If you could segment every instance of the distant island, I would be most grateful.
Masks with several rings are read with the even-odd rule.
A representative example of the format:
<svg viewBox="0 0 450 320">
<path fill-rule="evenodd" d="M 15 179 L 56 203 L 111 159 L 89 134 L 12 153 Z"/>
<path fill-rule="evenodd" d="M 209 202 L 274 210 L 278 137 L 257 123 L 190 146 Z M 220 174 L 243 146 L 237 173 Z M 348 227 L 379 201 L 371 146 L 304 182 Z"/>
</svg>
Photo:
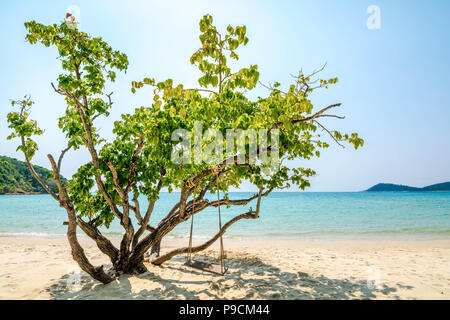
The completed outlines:
<svg viewBox="0 0 450 320">
<path fill-rule="evenodd" d="M 40 184 L 36 180 L 29 171 L 26 163 L 10 157 L 0 156 L 0 194 L 45 194 L 46 192 Z M 47 180 L 48 185 L 52 191 L 57 191 L 57 187 L 55 182 L 51 177 L 51 171 L 42 167 L 34 165 L 34 169 L 39 176 L 44 180 Z M 65 177 L 62 182 L 66 182 Z"/>
<path fill-rule="evenodd" d="M 450 191 L 450 182 L 443 182 L 445 183 L 441 183 L 435 184 L 421 188 L 413 187 L 402 185 L 393 184 L 385 183 L 380 183 L 364 191 L 368 192 L 389 191 L 418 191 L 422 192 L 431 191 Z"/>
</svg>

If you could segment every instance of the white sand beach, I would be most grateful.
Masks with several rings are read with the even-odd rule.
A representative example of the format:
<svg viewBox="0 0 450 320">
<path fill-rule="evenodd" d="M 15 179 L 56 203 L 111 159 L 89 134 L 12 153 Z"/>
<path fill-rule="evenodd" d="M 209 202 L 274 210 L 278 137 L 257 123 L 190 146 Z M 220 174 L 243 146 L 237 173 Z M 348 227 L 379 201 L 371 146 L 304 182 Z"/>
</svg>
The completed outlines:
<svg viewBox="0 0 450 320">
<path fill-rule="evenodd" d="M 182 266 L 185 258 L 181 255 L 159 268 L 147 263 L 149 272 L 135 276 L 121 276 L 114 282 L 104 285 L 92 279 L 78 268 L 72 259 L 66 238 L 24 237 L 0 237 L 0 299 L 7 299 L 450 299 L 450 239 L 430 240 L 260 240 L 253 239 L 238 240 L 226 239 L 229 271 L 225 276 L 212 275 Z M 92 262 L 108 264 L 107 258 L 99 253 L 95 244 L 88 239 L 81 239 Z M 162 251 L 185 244 L 185 240 L 165 240 Z M 216 246 L 199 257 L 205 261 L 218 255 Z"/>
</svg>

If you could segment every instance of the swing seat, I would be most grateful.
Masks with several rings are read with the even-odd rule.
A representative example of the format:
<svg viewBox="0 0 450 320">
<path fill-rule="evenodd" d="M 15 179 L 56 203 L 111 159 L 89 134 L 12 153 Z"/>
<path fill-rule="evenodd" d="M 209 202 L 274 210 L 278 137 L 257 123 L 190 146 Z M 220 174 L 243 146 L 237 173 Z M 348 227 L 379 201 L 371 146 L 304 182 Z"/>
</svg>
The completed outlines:
<svg viewBox="0 0 450 320">
<path fill-rule="evenodd" d="M 227 272 L 228 268 L 225 268 L 222 273 L 221 267 L 220 265 L 208 263 L 200 261 L 194 261 L 190 260 L 192 261 L 187 261 L 185 264 L 186 266 L 200 270 L 211 273 L 219 275 L 223 275 Z"/>
<path fill-rule="evenodd" d="M 194 219 L 194 214 L 192 214 L 191 221 L 189 240 L 188 252 L 186 257 L 186 261 L 184 265 L 193 268 L 210 273 L 219 275 L 223 275 L 227 272 L 228 268 L 226 268 L 224 257 L 224 251 L 223 247 L 222 234 L 220 234 L 220 260 L 221 264 L 220 265 L 199 261 L 191 260 L 192 240 L 193 229 Z M 222 230 L 221 217 L 220 206 L 218 206 L 219 228 L 219 232 L 223 231 Z M 217 172 L 216 174 L 217 188 L 217 192 L 218 200 L 220 200 L 219 186 L 219 182 Z M 195 207 L 195 202 L 196 198 L 194 193 L 193 197 L 192 212 L 195 213 L 194 209 Z"/>
</svg>

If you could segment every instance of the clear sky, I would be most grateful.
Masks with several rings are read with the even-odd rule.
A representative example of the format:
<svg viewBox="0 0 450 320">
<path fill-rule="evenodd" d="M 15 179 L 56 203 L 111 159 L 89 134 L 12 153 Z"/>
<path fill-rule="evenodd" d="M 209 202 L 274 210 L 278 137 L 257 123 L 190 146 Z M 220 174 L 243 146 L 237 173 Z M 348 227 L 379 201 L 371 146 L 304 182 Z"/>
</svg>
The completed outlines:
<svg viewBox="0 0 450 320">
<path fill-rule="evenodd" d="M 37 139 L 40 149 L 34 159 L 35 164 L 48 167 L 47 153 L 58 154 L 66 141 L 56 125 L 56 120 L 64 111 L 64 100 L 52 91 L 50 84 L 61 73 L 56 49 L 26 44 L 23 22 L 31 20 L 49 24 L 62 21 L 69 5 L 77 5 L 80 9 L 82 30 L 96 36 L 101 36 L 115 48 L 127 54 L 130 62 L 127 74 L 119 73 L 115 84 L 108 87 L 113 91 L 113 110 L 110 119 L 98 122 L 103 134 L 110 138 L 113 120 L 118 119 L 121 113 L 132 112 L 134 108 L 151 103 L 151 90 L 140 90 L 135 96 L 130 93 L 130 82 L 148 76 L 161 80 L 171 78 L 188 86 L 195 86 L 198 74 L 188 59 L 199 46 L 198 20 L 205 14 L 212 14 L 216 25 L 224 30 L 227 25 L 246 25 L 250 43 L 240 51 L 239 65 L 259 64 L 261 82 L 277 81 L 287 85 L 291 74 L 300 70 L 311 71 L 327 63 L 323 78 L 339 76 L 340 82 L 329 90 L 318 91 L 311 97 L 317 109 L 336 102 L 344 103 L 339 113 L 346 116 L 345 120 L 331 119 L 326 123 L 329 127 L 351 132 L 356 131 L 365 139 L 365 146 L 357 151 L 333 145 L 322 153 L 321 158 L 301 162 L 319 172 L 309 191 L 359 191 L 379 182 L 388 182 L 421 186 L 450 180 L 450 1 L 204 1 L 0 1 L 0 154 L 23 159 L 22 155 L 15 151 L 17 141 L 5 141 L 8 132 L 6 116 L 10 109 L 9 99 L 29 94 L 36 102 L 32 114 L 46 133 Z M 70 176 L 80 164 L 89 160 L 86 152 L 72 152 L 66 156 L 62 171 L 65 176 Z M 381 15 L 381 29 L 370 30 L 365 24 L 369 16 L 365 11 L 369 5 L 378 5 Z M 255 94 L 264 95 L 267 89 L 260 87 Z"/>
</svg>

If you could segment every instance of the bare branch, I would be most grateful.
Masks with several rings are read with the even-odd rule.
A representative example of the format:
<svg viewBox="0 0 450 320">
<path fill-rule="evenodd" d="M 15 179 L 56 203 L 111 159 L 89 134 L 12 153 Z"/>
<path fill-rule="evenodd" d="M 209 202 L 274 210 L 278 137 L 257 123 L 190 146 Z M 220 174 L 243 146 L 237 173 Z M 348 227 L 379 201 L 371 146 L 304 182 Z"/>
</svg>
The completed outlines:
<svg viewBox="0 0 450 320">
<path fill-rule="evenodd" d="M 216 200 L 211 202 L 206 206 L 211 207 L 209 206 L 216 207 L 226 205 L 234 205 L 232 206 L 239 205 L 246 205 L 253 200 L 267 195 L 272 191 L 273 191 L 273 188 L 268 190 L 264 193 L 262 193 L 262 187 L 261 185 L 260 190 L 261 194 L 259 193 L 249 198 L 245 199 L 234 200 L 228 199 L 223 198 L 225 199 Z"/>
<path fill-rule="evenodd" d="M 207 89 L 195 88 L 191 88 L 189 89 L 182 89 L 185 91 L 194 91 L 205 92 L 212 93 L 217 95 L 218 93 L 212 90 Z"/>
<path fill-rule="evenodd" d="M 113 93 L 112 91 L 110 94 L 106 94 L 107 98 L 108 96 L 109 106 L 111 107 L 113 103 L 111 99 L 111 97 Z"/>
<path fill-rule="evenodd" d="M 58 172 L 60 172 L 61 164 L 63 158 L 66 152 L 70 150 L 71 148 L 71 146 L 69 146 L 63 150 L 62 151 L 59 157 L 57 165 Z"/>
<path fill-rule="evenodd" d="M 274 88 L 274 87 L 270 85 L 266 85 L 264 84 L 260 81 L 258 81 L 260 85 L 261 85 L 265 88 L 270 91 L 274 91 L 275 90 L 280 92 L 284 94 L 285 96 L 287 93 L 277 88 Z"/>
<path fill-rule="evenodd" d="M 326 131 L 329 135 L 337 144 L 343 148 L 345 148 L 345 146 L 340 143 L 328 129 L 319 122 L 316 120 L 313 121 L 318 124 L 322 129 L 322 130 Z"/>
<path fill-rule="evenodd" d="M 111 99 L 111 95 L 114 93 L 112 91 L 110 94 L 106 94 L 107 98 L 108 96 L 108 102 L 109 100 L 108 106 L 111 107 L 113 103 Z M 93 121 L 98 117 L 101 115 L 102 115 L 102 113 L 98 113 L 92 117 L 92 121 Z"/>
<path fill-rule="evenodd" d="M 338 104 L 333 104 L 326 107 L 320 110 L 311 116 L 303 118 L 304 119 L 292 119 L 291 122 L 292 124 L 303 123 L 314 120 L 314 119 L 322 117 L 328 117 L 331 115 L 323 115 L 323 113 L 332 108 L 336 107 L 341 106 L 341 103 L 336 103 Z M 284 122 L 278 122 L 274 124 L 273 124 L 269 130 L 269 132 L 278 127 L 284 124 L 282 123 Z"/>
<path fill-rule="evenodd" d="M 106 163 L 111 172 L 112 173 L 114 186 L 115 188 L 122 200 L 123 202 L 125 198 L 126 200 L 126 195 L 124 191 L 120 185 L 117 172 L 113 164 L 108 160 Z"/>
<path fill-rule="evenodd" d="M 345 116 L 331 115 L 327 114 L 323 114 L 323 115 L 320 116 L 323 117 L 332 117 L 340 119 L 345 119 Z"/>
<path fill-rule="evenodd" d="M 29 170 L 33 176 L 39 183 L 44 189 L 47 193 L 51 195 L 55 200 L 59 202 L 59 196 L 55 194 L 41 178 L 34 169 L 34 168 L 24 151 L 25 163 L 26 161 L 27 165 Z M 25 145 L 25 141 L 23 136 L 21 136 L 21 142 L 23 146 Z"/>
</svg>

